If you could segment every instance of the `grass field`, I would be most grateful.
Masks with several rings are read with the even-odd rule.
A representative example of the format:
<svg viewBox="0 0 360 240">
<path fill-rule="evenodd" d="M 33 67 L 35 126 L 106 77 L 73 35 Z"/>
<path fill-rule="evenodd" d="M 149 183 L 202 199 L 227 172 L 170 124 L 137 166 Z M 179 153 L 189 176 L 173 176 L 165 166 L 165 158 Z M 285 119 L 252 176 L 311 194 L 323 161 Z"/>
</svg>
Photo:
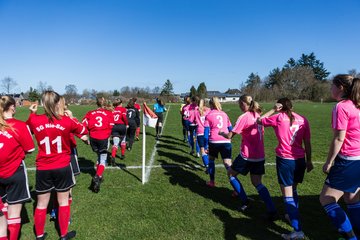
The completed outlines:
<svg viewBox="0 0 360 240">
<path fill-rule="evenodd" d="M 141 165 L 141 141 L 135 143 L 132 151 L 126 153 L 125 160 L 116 159 L 120 167 L 107 169 L 104 174 L 105 180 L 98 195 L 88 189 L 92 176 L 95 172 L 93 168 L 96 157 L 90 147 L 78 141 L 79 162 L 83 169 L 81 175 L 77 177 L 77 185 L 74 189 L 74 198 L 72 208 L 72 222 L 69 229 L 77 231 L 77 239 L 266 239 L 281 239 L 280 234 L 288 232 L 291 228 L 283 218 L 271 224 L 263 220 L 265 206 L 260 200 L 248 177 L 239 176 L 248 194 L 254 201 L 251 208 L 245 213 L 238 212 L 239 200 L 231 197 L 232 189 L 227 179 L 225 170 L 222 166 L 216 169 L 217 188 L 208 188 L 205 184 L 208 178 L 201 166 L 201 159 L 190 156 L 188 146 L 183 142 L 179 112 L 179 105 L 170 105 L 162 137 L 157 144 L 154 138 L 154 129 L 148 128 L 146 154 L 149 163 L 152 151 L 157 148 L 148 184 L 141 185 L 141 169 L 131 167 Z M 300 213 L 304 231 L 308 239 L 335 239 L 337 234 L 320 205 L 318 198 L 325 177 L 321 170 L 322 164 L 326 157 L 329 143 L 331 138 L 330 120 L 332 104 L 302 103 L 294 103 L 295 111 L 306 116 L 309 120 L 312 131 L 313 160 L 316 168 L 305 176 L 304 183 L 299 186 L 298 190 L 300 197 Z M 284 215 L 284 207 L 277 181 L 274 163 L 274 149 L 277 143 L 272 129 L 265 129 L 265 146 L 267 162 L 266 171 L 263 181 L 273 197 L 281 217 Z M 26 204 L 23 213 L 22 239 L 34 239 L 33 226 L 34 201 L 30 204 Z M 233 124 L 241 112 L 236 104 L 227 104 L 222 107 L 231 118 Z M 81 119 L 92 106 L 71 106 L 74 115 Z M 46 230 L 50 240 L 59 238 L 52 222 L 47 222 Z M 233 159 L 239 152 L 240 136 L 233 138 Z M 17 118 L 26 119 L 28 115 L 27 109 L 18 108 Z M 26 158 L 27 167 L 34 167 L 35 153 Z M 32 192 L 34 188 L 35 171 L 29 170 L 29 178 Z M 263 107 L 268 110 L 272 105 L 264 103 Z M 217 164 L 222 163 L 218 159 Z"/>
</svg>

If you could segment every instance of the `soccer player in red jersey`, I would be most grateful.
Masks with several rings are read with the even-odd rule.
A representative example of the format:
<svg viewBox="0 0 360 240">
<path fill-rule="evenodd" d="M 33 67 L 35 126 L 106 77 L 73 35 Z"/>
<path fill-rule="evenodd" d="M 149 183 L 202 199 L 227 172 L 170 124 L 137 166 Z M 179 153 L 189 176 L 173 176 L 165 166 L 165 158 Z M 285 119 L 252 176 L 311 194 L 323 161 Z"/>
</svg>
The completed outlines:
<svg viewBox="0 0 360 240">
<path fill-rule="evenodd" d="M 114 108 L 113 112 L 114 118 L 114 126 L 112 129 L 113 144 L 112 148 L 111 157 L 111 163 L 113 166 L 117 166 L 116 165 L 115 159 L 117 150 L 119 146 L 120 143 L 121 145 L 121 159 L 125 159 L 126 139 L 126 130 L 128 126 L 128 122 L 126 114 L 127 114 L 127 109 L 123 107 L 122 106 L 122 100 L 120 99 L 116 99 L 113 104 Z"/>
<path fill-rule="evenodd" d="M 24 203 L 31 200 L 29 189 L 26 167 L 24 162 L 25 154 L 34 151 L 35 149 L 32 137 L 28 126 L 23 122 L 14 118 L 16 101 L 12 98 L 7 96 L 2 96 L 0 102 L 0 188 L 5 194 L 6 201 L 8 205 L 7 210 L 7 218 L 9 237 L 10 240 L 14 240 L 19 238 L 21 226 L 21 210 Z"/>
<path fill-rule="evenodd" d="M 35 231 L 37 239 L 44 239 L 45 235 L 44 230 L 45 226 L 46 214 L 51 192 L 54 188 L 57 194 L 59 209 L 58 213 L 59 219 L 59 224 L 61 239 L 68 239 L 68 227 L 70 215 L 69 196 L 70 189 L 76 184 L 70 163 L 70 156 L 71 152 L 70 148 L 71 134 L 87 134 L 87 130 L 84 126 L 77 123 L 70 118 L 59 114 L 60 103 L 60 95 L 53 91 L 45 91 L 42 96 L 42 101 L 45 113 L 40 115 L 31 113 L 27 121 L 28 124 L 36 139 L 39 150 L 36 159 L 36 182 L 37 204 L 34 215 L 34 219 Z M 30 108 L 32 112 L 36 111 L 37 105 L 33 104 Z"/>
<path fill-rule="evenodd" d="M 113 113 L 105 108 L 106 104 L 106 100 L 102 97 L 97 99 L 97 104 L 98 108 L 94 110 L 88 112 L 83 119 L 82 123 L 86 126 L 89 131 L 90 139 L 90 144 L 93 151 L 97 153 L 98 157 L 97 162 L 97 168 L 96 173 L 92 180 L 92 188 L 95 193 L 100 192 L 100 185 L 103 180 L 103 172 L 104 172 L 108 154 L 109 140 L 114 122 L 114 118 Z"/>
<path fill-rule="evenodd" d="M 139 112 L 140 114 L 141 110 L 141 106 L 136 102 L 137 100 L 137 98 L 136 97 L 133 98 L 134 104 L 134 108 L 136 108 Z M 138 141 L 139 141 L 140 127 L 140 121 L 139 124 L 137 126 L 135 134 L 136 137 L 134 138 Z"/>
</svg>

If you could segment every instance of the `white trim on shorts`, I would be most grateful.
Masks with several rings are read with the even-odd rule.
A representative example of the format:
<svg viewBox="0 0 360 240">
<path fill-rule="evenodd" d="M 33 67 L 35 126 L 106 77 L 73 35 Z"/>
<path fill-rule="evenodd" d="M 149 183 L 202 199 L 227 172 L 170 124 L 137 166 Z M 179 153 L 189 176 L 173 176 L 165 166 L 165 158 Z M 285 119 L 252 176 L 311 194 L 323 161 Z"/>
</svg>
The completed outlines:
<svg viewBox="0 0 360 240">
<path fill-rule="evenodd" d="M 28 197 L 20 200 L 10 202 L 7 198 L 6 201 L 9 204 L 17 204 L 17 203 L 26 201 L 31 199 L 31 195 L 29 189 L 29 184 L 28 179 L 26 166 L 24 160 L 22 160 L 23 168 L 24 173 L 26 181 L 25 179 L 25 181 L 26 189 Z"/>
<path fill-rule="evenodd" d="M 265 158 L 254 159 L 252 158 L 245 158 L 240 152 L 240 156 L 245 160 L 251 162 L 260 162 L 265 161 Z"/>
<path fill-rule="evenodd" d="M 339 153 L 338 156 L 339 157 L 342 159 L 346 160 L 355 161 L 359 161 L 360 160 L 360 156 L 345 156 Z"/>
</svg>

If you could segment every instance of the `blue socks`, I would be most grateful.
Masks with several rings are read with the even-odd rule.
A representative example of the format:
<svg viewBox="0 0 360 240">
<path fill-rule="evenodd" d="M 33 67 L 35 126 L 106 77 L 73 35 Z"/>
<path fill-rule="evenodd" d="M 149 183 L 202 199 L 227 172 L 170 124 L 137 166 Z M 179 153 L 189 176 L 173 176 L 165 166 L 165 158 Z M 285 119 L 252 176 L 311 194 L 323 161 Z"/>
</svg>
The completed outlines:
<svg viewBox="0 0 360 240">
<path fill-rule="evenodd" d="M 272 213 L 276 212 L 276 210 L 275 205 L 274 205 L 269 192 L 267 188 L 262 184 L 260 184 L 256 186 L 256 190 L 257 190 L 261 198 L 265 203 L 267 210 Z"/>
<path fill-rule="evenodd" d="M 202 160 L 205 167 L 208 167 L 209 166 L 209 162 L 208 155 L 207 154 L 203 154 L 202 156 Z"/>
<path fill-rule="evenodd" d="M 237 193 L 242 202 L 242 203 L 246 203 L 248 199 L 244 189 L 242 185 L 238 179 L 238 178 L 231 176 L 230 179 L 230 183 L 233 187 L 234 189 Z"/>
<path fill-rule="evenodd" d="M 288 214 L 290 219 L 291 225 L 295 231 L 301 231 L 301 228 L 299 220 L 299 215 L 297 207 L 293 197 L 284 197 L 284 201 L 286 209 L 286 211 Z"/>
<path fill-rule="evenodd" d="M 340 206 L 335 202 L 333 203 L 328 204 L 324 206 L 323 206 L 327 214 L 330 218 L 332 222 L 335 226 L 340 232 L 347 233 L 352 232 L 352 226 L 346 214 Z M 348 238 L 351 239 L 356 239 L 356 237 L 354 238 Z"/>
<path fill-rule="evenodd" d="M 210 178 L 211 181 L 214 181 L 215 177 L 215 161 L 213 160 L 209 160 L 208 169 L 208 171 Z"/>
<path fill-rule="evenodd" d="M 348 212 L 348 216 L 353 227 L 355 229 L 358 231 L 360 231 L 360 202 L 359 202 L 352 204 L 348 204 L 347 206 Z"/>
</svg>

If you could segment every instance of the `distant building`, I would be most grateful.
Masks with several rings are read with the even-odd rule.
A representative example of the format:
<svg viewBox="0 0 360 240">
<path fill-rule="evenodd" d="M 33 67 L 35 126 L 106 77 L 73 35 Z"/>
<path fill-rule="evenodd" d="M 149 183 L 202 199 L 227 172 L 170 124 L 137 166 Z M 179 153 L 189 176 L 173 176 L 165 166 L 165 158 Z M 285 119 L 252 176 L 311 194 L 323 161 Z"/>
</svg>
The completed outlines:
<svg viewBox="0 0 360 240">
<path fill-rule="evenodd" d="M 222 102 L 237 102 L 241 96 L 239 92 L 239 94 L 232 94 L 222 93 L 218 91 L 207 91 L 207 97 L 205 100 L 209 101 L 211 97 L 218 97 L 221 103 Z M 184 93 L 180 94 L 180 97 L 183 98 L 186 96 L 188 96 L 191 94 L 188 92 L 186 93 Z"/>
</svg>

